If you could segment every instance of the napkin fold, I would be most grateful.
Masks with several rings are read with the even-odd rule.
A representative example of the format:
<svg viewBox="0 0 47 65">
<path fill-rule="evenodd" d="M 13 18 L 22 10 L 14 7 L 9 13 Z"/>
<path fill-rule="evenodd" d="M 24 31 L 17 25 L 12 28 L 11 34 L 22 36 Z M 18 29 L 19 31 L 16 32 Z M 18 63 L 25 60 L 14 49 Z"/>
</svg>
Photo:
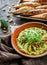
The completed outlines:
<svg viewBox="0 0 47 65">
<path fill-rule="evenodd" d="M 2 39 L 1 43 L 0 44 L 0 65 L 47 65 L 47 56 L 46 56 L 39 58 L 35 58 L 37 59 L 33 58 L 35 59 L 31 58 L 27 58 L 22 56 L 15 51 L 11 45 L 10 37 L 8 38 Z"/>
</svg>

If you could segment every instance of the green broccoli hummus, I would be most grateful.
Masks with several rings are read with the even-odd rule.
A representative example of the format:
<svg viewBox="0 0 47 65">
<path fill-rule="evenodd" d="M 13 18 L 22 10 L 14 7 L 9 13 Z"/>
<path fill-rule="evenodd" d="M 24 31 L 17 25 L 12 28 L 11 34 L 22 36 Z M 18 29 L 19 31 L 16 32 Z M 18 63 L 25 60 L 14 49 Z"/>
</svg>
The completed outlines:
<svg viewBox="0 0 47 65">
<path fill-rule="evenodd" d="M 47 31 L 41 28 L 34 27 L 30 27 L 30 28 L 25 29 L 19 33 L 19 34 L 16 41 L 17 41 L 17 45 L 20 51 L 26 54 L 31 55 L 37 55 L 41 54 L 47 50 Z"/>
</svg>

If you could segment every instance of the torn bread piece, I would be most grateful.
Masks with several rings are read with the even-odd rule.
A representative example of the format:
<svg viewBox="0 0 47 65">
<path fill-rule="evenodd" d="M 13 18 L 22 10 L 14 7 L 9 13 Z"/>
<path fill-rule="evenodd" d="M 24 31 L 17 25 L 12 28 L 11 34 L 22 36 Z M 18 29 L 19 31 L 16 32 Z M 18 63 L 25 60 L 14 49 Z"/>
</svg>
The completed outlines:
<svg viewBox="0 0 47 65">
<path fill-rule="evenodd" d="M 47 9 L 33 9 L 35 10 L 30 10 L 24 13 L 20 14 L 21 15 L 26 16 L 30 15 L 28 16 L 35 15 L 45 13 L 47 13 Z"/>
<path fill-rule="evenodd" d="M 42 5 L 40 3 L 36 3 L 28 2 L 23 2 L 25 3 L 21 3 L 18 5 L 14 5 L 13 7 L 17 9 L 21 7 L 28 6 L 34 7 Z"/>
<path fill-rule="evenodd" d="M 22 7 L 18 9 L 11 13 L 15 14 L 19 14 L 24 13 L 30 10 L 33 10 L 35 8 L 28 6 L 24 6 L 26 7 Z"/>
<path fill-rule="evenodd" d="M 29 17 L 33 18 L 38 18 L 43 19 L 47 19 L 47 13 L 43 13 L 41 14 L 36 15 L 32 16 Z"/>
<path fill-rule="evenodd" d="M 31 2 L 33 0 L 20 0 L 23 2 Z"/>
<path fill-rule="evenodd" d="M 37 6 L 36 9 L 47 9 L 47 5 L 40 5 L 42 6 Z"/>
</svg>

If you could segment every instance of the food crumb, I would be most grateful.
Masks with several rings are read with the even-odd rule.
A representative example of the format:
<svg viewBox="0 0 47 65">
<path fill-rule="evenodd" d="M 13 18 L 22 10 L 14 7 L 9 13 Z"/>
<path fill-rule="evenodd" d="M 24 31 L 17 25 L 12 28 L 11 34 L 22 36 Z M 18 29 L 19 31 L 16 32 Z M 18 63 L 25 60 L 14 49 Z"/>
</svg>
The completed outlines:
<svg viewBox="0 0 47 65">
<path fill-rule="evenodd" d="M 15 26 L 15 23 L 14 24 Z"/>
<path fill-rule="evenodd" d="M 13 19 L 11 19 L 7 22 L 11 22 L 9 23 L 13 22 Z"/>
<path fill-rule="evenodd" d="M 3 30 L 4 33 L 8 32 L 6 31 L 8 30 Z"/>
<path fill-rule="evenodd" d="M 9 7 L 9 11 L 11 11 L 11 7 Z"/>
<path fill-rule="evenodd" d="M 10 17 L 10 14 L 7 14 L 7 17 Z"/>
<path fill-rule="evenodd" d="M 4 8 L 2 11 L 6 11 Z"/>
</svg>

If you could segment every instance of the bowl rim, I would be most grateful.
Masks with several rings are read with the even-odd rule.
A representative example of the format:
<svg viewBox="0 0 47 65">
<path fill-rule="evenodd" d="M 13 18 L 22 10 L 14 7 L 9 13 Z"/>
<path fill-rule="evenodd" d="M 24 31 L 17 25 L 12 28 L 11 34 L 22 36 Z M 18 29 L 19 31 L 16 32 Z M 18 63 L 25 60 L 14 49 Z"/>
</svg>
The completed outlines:
<svg viewBox="0 0 47 65">
<path fill-rule="evenodd" d="M 12 39 L 12 35 L 15 31 L 17 29 L 21 27 L 30 23 L 33 24 L 31 23 L 36 23 L 34 24 L 38 23 L 39 24 L 47 27 L 47 24 L 40 22 L 28 22 L 26 23 L 25 23 L 21 25 L 16 28 L 15 29 L 13 33 L 11 35 L 11 42 L 12 46 L 16 52 L 23 56 L 30 58 L 37 58 L 42 57 L 46 55 L 47 55 L 47 51 L 39 55 L 34 55 L 36 56 L 25 54 L 16 48 L 13 43 Z"/>
</svg>

